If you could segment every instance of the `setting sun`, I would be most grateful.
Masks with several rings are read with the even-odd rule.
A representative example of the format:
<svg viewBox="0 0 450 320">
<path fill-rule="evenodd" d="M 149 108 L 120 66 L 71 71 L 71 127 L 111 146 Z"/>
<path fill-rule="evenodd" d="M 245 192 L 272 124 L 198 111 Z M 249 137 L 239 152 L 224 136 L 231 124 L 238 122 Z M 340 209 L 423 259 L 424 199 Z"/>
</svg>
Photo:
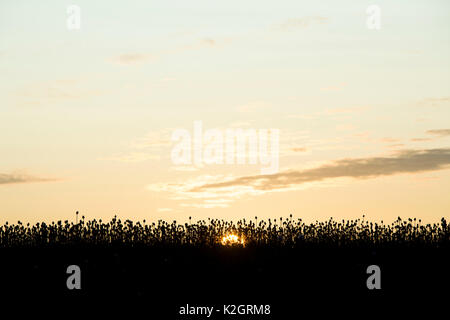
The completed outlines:
<svg viewBox="0 0 450 320">
<path fill-rule="evenodd" d="M 234 245 L 239 244 L 244 245 L 244 243 L 245 243 L 243 238 L 239 238 L 237 235 L 231 234 L 230 234 L 223 236 L 223 237 L 221 241 L 222 245 Z"/>
</svg>

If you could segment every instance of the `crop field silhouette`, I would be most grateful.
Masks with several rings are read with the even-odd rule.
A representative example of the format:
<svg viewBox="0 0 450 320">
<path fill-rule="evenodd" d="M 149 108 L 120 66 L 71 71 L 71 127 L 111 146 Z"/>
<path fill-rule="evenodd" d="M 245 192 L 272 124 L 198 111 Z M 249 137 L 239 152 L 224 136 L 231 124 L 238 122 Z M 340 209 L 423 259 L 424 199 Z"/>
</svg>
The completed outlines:
<svg viewBox="0 0 450 320">
<path fill-rule="evenodd" d="M 84 217 L 77 223 L 73 223 L 59 221 L 50 223 L 24 224 L 20 221 L 16 224 L 5 223 L 0 229 L 0 247 L 75 247 L 79 246 L 100 247 L 187 247 L 210 248 L 223 246 L 248 247 L 322 248 L 415 248 L 421 247 L 432 248 L 447 247 L 450 239 L 450 227 L 444 217 L 440 223 L 422 224 L 421 220 L 413 219 L 403 220 L 399 217 L 393 224 L 374 223 L 361 219 L 336 221 L 332 219 L 324 222 L 305 223 L 300 219 L 294 220 L 291 215 L 289 218 L 270 219 L 260 222 L 256 216 L 254 221 L 240 220 L 236 222 L 214 219 L 202 220 L 192 223 L 179 224 L 175 221 L 171 222 L 160 221 L 149 224 L 127 220 L 123 221 L 115 217 L 108 222 L 94 220 L 86 221 Z"/>
<path fill-rule="evenodd" d="M 425 224 L 416 219 L 398 219 L 391 224 L 373 223 L 363 219 L 308 223 L 289 217 L 261 221 L 257 218 L 235 222 L 212 219 L 183 223 L 159 221 L 155 223 L 124 221 L 116 217 L 109 221 L 80 219 L 76 222 L 61 221 L 31 225 L 20 222 L 12 224 L 6 223 L 0 227 L 1 274 L 5 275 L 2 285 L 11 299 L 24 298 L 47 301 L 111 301 L 115 299 L 138 301 L 152 304 L 152 315 L 160 315 L 160 319 L 176 319 L 179 308 L 184 305 L 214 305 L 226 303 L 269 304 L 272 309 L 272 319 L 286 319 L 296 312 L 300 300 L 305 310 L 325 301 L 364 303 L 374 304 L 398 301 L 399 297 L 417 297 L 426 291 L 427 297 L 440 296 L 441 288 L 449 284 L 445 275 L 450 267 L 448 260 L 450 233 L 450 227 L 444 217 L 439 223 Z M 76 264 L 81 270 L 81 290 L 67 290 L 67 268 Z M 377 265 L 381 270 L 381 290 L 369 290 L 366 284 L 370 265 Z"/>
</svg>

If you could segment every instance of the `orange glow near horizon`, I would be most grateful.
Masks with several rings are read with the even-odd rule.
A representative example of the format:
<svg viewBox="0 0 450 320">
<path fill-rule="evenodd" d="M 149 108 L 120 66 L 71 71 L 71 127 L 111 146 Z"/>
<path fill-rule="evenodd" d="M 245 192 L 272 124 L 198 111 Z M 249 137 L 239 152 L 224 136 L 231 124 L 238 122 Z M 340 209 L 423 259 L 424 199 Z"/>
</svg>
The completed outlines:
<svg viewBox="0 0 450 320">
<path fill-rule="evenodd" d="M 234 245 L 239 244 L 244 245 L 245 243 L 244 239 L 241 237 L 240 239 L 237 235 L 233 234 L 229 234 L 224 236 L 223 236 L 221 241 L 222 245 Z"/>
</svg>

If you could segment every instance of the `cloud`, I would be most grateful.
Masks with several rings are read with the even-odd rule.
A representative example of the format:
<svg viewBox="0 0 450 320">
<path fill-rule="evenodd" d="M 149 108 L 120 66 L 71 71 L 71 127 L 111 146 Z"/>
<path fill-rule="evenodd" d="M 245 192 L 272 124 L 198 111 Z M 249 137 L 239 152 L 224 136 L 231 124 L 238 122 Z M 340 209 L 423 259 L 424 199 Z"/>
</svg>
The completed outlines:
<svg viewBox="0 0 450 320">
<path fill-rule="evenodd" d="M 290 149 L 293 151 L 296 152 L 303 152 L 307 151 L 307 148 L 305 147 L 295 147 Z"/>
<path fill-rule="evenodd" d="M 135 149 L 158 148 L 164 147 L 168 147 L 172 145 L 171 134 L 174 129 L 172 128 L 168 128 L 163 130 L 157 131 L 148 132 L 145 136 L 135 139 L 131 143 L 131 147 Z"/>
<path fill-rule="evenodd" d="M 384 137 L 386 138 L 381 138 L 380 141 L 384 143 L 391 143 L 398 142 L 399 140 L 399 139 L 388 137 Z"/>
<path fill-rule="evenodd" d="M 175 167 L 171 167 L 170 170 L 174 171 L 187 172 L 194 172 L 200 170 L 197 167 L 193 166 L 173 166 Z"/>
<path fill-rule="evenodd" d="M 329 92 L 336 91 L 341 91 L 348 85 L 345 83 L 339 83 L 341 84 L 333 85 L 329 86 L 320 88 L 321 91 Z"/>
<path fill-rule="evenodd" d="M 439 138 L 450 136 L 450 129 L 436 129 L 432 130 L 428 130 L 425 132 L 426 134 L 434 136 L 435 137 L 429 138 L 414 138 L 410 139 L 410 141 L 417 142 L 421 142 L 432 141 Z"/>
<path fill-rule="evenodd" d="M 358 128 L 354 125 L 350 124 L 338 124 L 340 125 L 336 125 L 336 130 L 341 131 L 352 131 Z"/>
<path fill-rule="evenodd" d="M 183 179 L 182 181 L 173 183 L 155 183 L 147 185 L 146 189 L 152 192 L 163 193 L 168 193 L 169 199 L 182 202 L 179 206 L 186 207 L 201 208 L 205 209 L 214 208 L 224 208 L 229 206 L 229 203 L 235 201 L 240 197 L 241 193 L 237 192 L 211 192 L 207 191 L 199 192 L 191 192 L 190 190 L 206 183 L 212 183 L 231 179 L 233 176 L 217 175 L 201 175 L 187 180 Z"/>
<path fill-rule="evenodd" d="M 134 163 L 141 162 L 149 160 L 160 160 L 160 155 L 150 154 L 152 153 L 138 152 L 130 152 L 130 153 L 112 156 L 110 157 L 101 158 L 98 160 L 109 160 L 128 163 Z"/>
<path fill-rule="evenodd" d="M 419 103 L 426 106 L 437 107 L 450 102 L 450 97 L 443 97 L 439 98 L 429 98 L 425 99 Z"/>
<path fill-rule="evenodd" d="M 204 39 L 202 39 L 201 42 L 203 45 L 210 46 L 214 46 L 216 45 L 216 41 L 214 39 L 206 38 Z"/>
<path fill-rule="evenodd" d="M 447 168 L 450 164 L 450 149 L 408 150 L 397 152 L 395 156 L 387 157 L 355 158 L 337 160 L 331 163 L 308 169 L 302 170 L 290 170 L 271 175 L 264 175 L 246 176 L 216 183 L 208 183 L 192 188 L 190 192 L 201 192 L 217 190 L 228 188 L 244 187 L 249 188 L 254 191 L 275 191 L 281 189 L 292 188 L 307 183 L 322 181 L 327 179 L 348 177 L 360 179 L 365 178 L 372 178 L 380 176 L 386 176 L 404 173 L 415 173 L 428 171 L 441 170 Z"/>
<path fill-rule="evenodd" d="M 365 106 L 361 106 L 359 107 L 343 108 L 339 108 L 327 109 L 322 111 L 314 112 L 316 113 L 305 115 L 307 114 L 292 114 L 287 116 L 288 118 L 297 119 L 308 120 L 312 120 L 316 119 L 320 117 L 327 116 L 335 117 L 338 116 L 354 114 L 363 112 L 369 109 L 369 107 Z"/>
<path fill-rule="evenodd" d="M 19 89 L 15 93 L 20 99 L 21 103 L 25 105 L 47 105 L 50 103 L 58 103 L 73 100 L 90 98 L 98 96 L 106 92 L 103 90 L 87 88 L 83 79 L 58 79 L 60 80 L 55 80 L 32 84 Z"/>
<path fill-rule="evenodd" d="M 326 110 L 318 114 L 329 115 L 350 114 L 358 113 L 368 110 L 368 107 L 360 106 L 362 107 L 343 108 L 326 109 Z"/>
<path fill-rule="evenodd" d="M 199 203 L 183 203 L 179 206 L 185 207 L 200 208 L 204 209 L 219 208 L 225 208 L 229 207 L 229 203 L 233 201 L 234 200 L 228 199 L 204 199 L 203 202 Z"/>
<path fill-rule="evenodd" d="M 114 58 L 112 60 L 118 64 L 125 65 L 131 65 L 141 63 L 146 61 L 153 57 L 154 56 L 147 54 L 133 53 L 129 53 L 127 54 L 122 54 Z"/>
<path fill-rule="evenodd" d="M 387 147 L 391 148 L 398 148 L 403 147 L 406 145 L 404 144 L 401 143 L 397 144 L 392 144 Z"/>
<path fill-rule="evenodd" d="M 326 23 L 329 19 L 325 17 L 317 16 L 308 16 L 310 17 L 295 18 L 291 18 L 280 24 L 276 25 L 277 28 L 285 31 L 294 29 L 299 28 L 305 28 L 313 24 L 322 24 Z"/>
<path fill-rule="evenodd" d="M 230 43 L 231 40 L 228 38 L 224 38 L 219 41 L 216 40 L 211 38 L 202 38 L 204 39 L 197 40 L 197 41 L 190 44 L 182 45 L 175 48 L 164 51 L 165 55 L 166 54 L 178 53 L 191 50 L 196 50 L 205 48 L 210 47 L 218 47 L 219 43 L 224 44 Z"/>
<path fill-rule="evenodd" d="M 14 173 L 8 174 L 4 173 L 0 173 L 0 185 L 5 184 L 29 183 L 36 182 L 44 182 L 55 181 L 55 179 L 43 178 L 38 177 L 22 173 Z"/>
<path fill-rule="evenodd" d="M 265 110 L 270 108 L 270 104 L 266 102 L 262 101 L 255 101 L 242 105 L 240 105 L 236 108 L 237 112 L 244 113 L 259 112 L 257 111 Z"/>
<path fill-rule="evenodd" d="M 154 60 L 168 55 L 177 54 L 187 51 L 203 49 L 204 48 L 220 47 L 231 42 L 231 38 L 224 38 L 217 40 L 210 38 L 204 38 L 196 41 L 192 43 L 178 46 L 173 48 L 165 49 L 155 52 L 151 54 L 147 53 L 127 53 L 114 57 L 109 60 L 114 63 L 122 65 L 133 65 L 143 63 L 149 60 Z"/>
<path fill-rule="evenodd" d="M 169 82 L 175 81 L 177 79 L 174 77 L 165 76 L 167 77 L 163 77 L 160 81 L 164 83 Z"/>
<path fill-rule="evenodd" d="M 166 128 L 159 131 L 153 131 L 149 132 L 143 137 L 133 139 L 130 143 L 129 148 L 130 150 L 104 157 L 97 158 L 100 160 L 108 160 L 129 163 L 137 163 L 152 160 L 162 160 L 164 153 L 172 144 L 170 137 L 170 132 L 174 129 L 170 128 Z"/>
<path fill-rule="evenodd" d="M 342 181 L 335 180 L 338 178 L 347 178 L 364 179 L 406 173 L 428 172 L 450 168 L 450 149 L 444 149 L 414 150 L 396 151 L 393 156 L 345 159 L 338 160 L 318 166 L 300 170 L 293 169 L 271 175 L 260 175 L 237 177 L 230 175 L 203 175 L 177 182 L 165 183 L 155 183 L 146 186 L 148 191 L 160 193 L 167 193 L 169 199 L 182 202 L 181 206 L 207 209 L 212 208 L 224 208 L 245 196 L 256 196 L 271 192 L 282 192 L 306 189 L 312 186 L 321 187 L 342 185 Z"/>
<path fill-rule="evenodd" d="M 438 129 L 436 130 L 430 130 L 426 131 L 426 133 L 432 135 L 440 137 L 443 137 L 450 136 L 450 129 Z"/>
<path fill-rule="evenodd" d="M 315 115 L 308 115 L 294 114 L 290 114 L 292 115 L 288 115 L 287 118 L 295 119 L 310 120 L 316 119 L 318 117 Z"/>
</svg>

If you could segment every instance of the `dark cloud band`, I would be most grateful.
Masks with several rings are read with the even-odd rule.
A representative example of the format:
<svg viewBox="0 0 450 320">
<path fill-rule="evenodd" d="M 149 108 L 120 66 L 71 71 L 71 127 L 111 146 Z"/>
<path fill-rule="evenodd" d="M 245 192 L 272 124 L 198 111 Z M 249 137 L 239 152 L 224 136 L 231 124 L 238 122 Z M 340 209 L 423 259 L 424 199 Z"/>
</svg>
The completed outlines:
<svg viewBox="0 0 450 320">
<path fill-rule="evenodd" d="M 450 129 L 439 129 L 435 130 L 429 130 L 425 132 L 428 134 L 429 134 L 441 137 L 450 136 Z"/>
<path fill-rule="evenodd" d="M 8 174 L 0 173 L 0 185 L 3 184 L 9 184 L 24 183 L 39 182 L 54 181 L 54 179 L 49 179 L 41 178 L 24 174 L 20 174 L 16 173 Z"/>
<path fill-rule="evenodd" d="M 198 192 L 210 189 L 217 189 L 238 186 L 247 186 L 257 190 L 272 190 L 286 188 L 309 182 L 314 182 L 332 178 L 350 177 L 351 178 L 367 178 L 392 175 L 404 173 L 413 173 L 446 169 L 450 164 L 450 148 L 443 149 L 409 150 L 399 152 L 396 156 L 388 157 L 355 158 L 338 160 L 331 163 L 314 168 L 303 170 L 290 170 L 270 175 L 264 175 L 248 176 L 242 177 L 228 181 L 217 183 L 207 184 L 191 189 L 192 192 Z"/>
</svg>

